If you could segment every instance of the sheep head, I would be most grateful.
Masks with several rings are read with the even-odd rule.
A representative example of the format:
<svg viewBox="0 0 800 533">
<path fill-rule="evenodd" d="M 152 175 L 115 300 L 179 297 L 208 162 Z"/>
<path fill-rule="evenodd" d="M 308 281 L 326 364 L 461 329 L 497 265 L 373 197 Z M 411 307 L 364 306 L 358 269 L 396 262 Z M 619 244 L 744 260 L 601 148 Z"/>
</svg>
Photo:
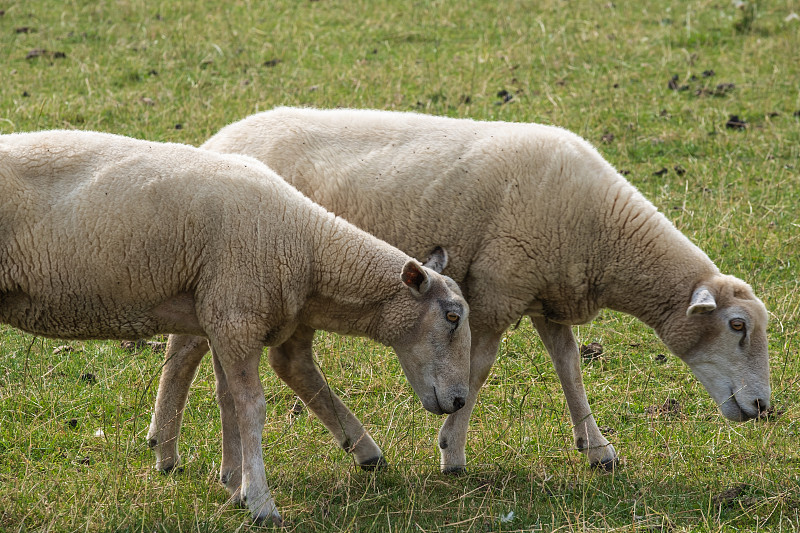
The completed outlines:
<svg viewBox="0 0 800 533">
<path fill-rule="evenodd" d="M 770 406 L 769 362 L 768 345 L 766 332 L 767 314 L 765 306 L 754 294 L 747 284 L 732 276 L 717 275 L 703 282 L 694 289 L 690 302 L 681 321 L 685 321 L 684 336 L 679 343 L 681 347 L 673 350 L 691 369 L 718 405 L 721 412 L 726 418 L 735 421 L 743 421 L 757 417 Z"/>
<path fill-rule="evenodd" d="M 402 270 L 401 278 L 406 287 L 410 303 L 420 315 L 413 326 L 392 343 L 404 372 L 426 410 L 436 414 L 452 413 L 464 406 L 468 392 L 470 369 L 471 334 L 468 323 L 469 307 L 454 280 L 440 274 L 447 262 L 446 252 L 438 247 L 424 266 L 413 260 L 407 262 Z"/>
</svg>

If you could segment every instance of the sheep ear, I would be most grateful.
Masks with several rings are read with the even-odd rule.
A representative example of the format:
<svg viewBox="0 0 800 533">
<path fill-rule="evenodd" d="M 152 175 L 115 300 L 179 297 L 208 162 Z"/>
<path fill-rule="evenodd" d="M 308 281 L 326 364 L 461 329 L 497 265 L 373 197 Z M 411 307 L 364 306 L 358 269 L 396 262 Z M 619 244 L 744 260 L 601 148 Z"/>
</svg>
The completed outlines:
<svg viewBox="0 0 800 533">
<path fill-rule="evenodd" d="M 446 250 L 439 246 L 437 246 L 430 254 L 427 260 L 424 264 L 424 266 L 436 272 L 441 274 L 446 267 L 448 263 L 449 258 Z"/>
<path fill-rule="evenodd" d="M 713 295 L 706 287 L 699 287 L 693 293 L 690 305 L 686 313 L 687 317 L 699 314 L 709 313 L 715 310 L 717 306 Z"/>
<path fill-rule="evenodd" d="M 411 260 L 406 263 L 403 269 L 401 276 L 402 280 L 415 296 L 423 295 L 429 288 L 429 277 L 425 270 L 418 262 Z"/>
</svg>

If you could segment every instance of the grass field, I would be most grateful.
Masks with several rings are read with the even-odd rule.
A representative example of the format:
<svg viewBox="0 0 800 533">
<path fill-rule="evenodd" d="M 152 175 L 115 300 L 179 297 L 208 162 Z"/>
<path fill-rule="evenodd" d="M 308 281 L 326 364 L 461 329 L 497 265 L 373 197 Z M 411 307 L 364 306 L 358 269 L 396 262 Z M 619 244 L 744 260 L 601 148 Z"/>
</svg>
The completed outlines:
<svg viewBox="0 0 800 533">
<path fill-rule="evenodd" d="M 623 459 L 613 475 L 594 472 L 573 448 L 569 418 L 558 380 L 540 341 L 527 320 L 509 332 L 472 420 L 468 443 L 469 473 L 457 478 L 439 474 L 436 435 L 442 420 L 422 410 L 391 351 L 367 341 L 320 333 L 315 347 L 321 369 L 382 447 L 392 467 L 376 474 L 360 470 L 263 363 L 268 409 L 264 446 L 268 480 L 291 531 L 395 531 L 792 531 L 800 529 L 800 335 L 800 60 L 800 0 L 713 0 L 521 1 L 239 0 L 0 0 L 0 133 L 56 128 L 101 130 L 155 140 L 199 144 L 224 124 L 277 105 L 345 106 L 418 111 L 447 116 L 557 124 L 585 136 L 724 271 L 749 281 L 768 307 L 774 412 L 767 420 L 735 424 L 726 421 L 685 365 L 667 352 L 654 333 L 632 317 L 605 311 L 592 324 L 575 329 L 581 343 L 601 342 L 605 354 L 584 365 L 584 376 L 595 416 Z M 66 342 L 40 338 L 0 325 L 0 531 L 235 531 L 252 529 L 246 511 L 231 506 L 216 478 L 221 456 L 219 423 L 211 364 L 205 361 L 193 386 L 181 441 L 185 471 L 165 476 L 156 473 L 145 441 L 162 355 L 145 346 L 131 353 L 112 342 Z"/>
</svg>

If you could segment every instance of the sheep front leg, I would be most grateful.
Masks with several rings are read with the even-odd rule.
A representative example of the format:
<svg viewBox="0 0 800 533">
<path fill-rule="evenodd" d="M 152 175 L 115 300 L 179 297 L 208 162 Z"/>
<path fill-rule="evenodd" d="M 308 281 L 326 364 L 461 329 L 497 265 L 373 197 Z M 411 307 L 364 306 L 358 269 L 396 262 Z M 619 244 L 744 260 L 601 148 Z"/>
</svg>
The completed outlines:
<svg viewBox="0 0 800 533">
<path fill-rule="evenodd" d="M 266 403 L 259 375 L 259 363 L 262 347 L 254 347 L 246 350 L 226 339 L 211 338 L 212 353 L 217 357 L 219 371 L 224 377 L 228 395 L 232 398 L 241 442 L 241 484 L 237 492 L 231 494 L 234 500 L 239 499 L 247 505 L 255 521 L 259 523 L 269 518 L 277 525 L 282 525 L 283 522 L 267 485 L 262 452 L 262 436 L 266 415 Z"/>
<path fill-rule="evenodd" d="M 566 398 L 572 423 L 574 440 L 577 449 L 586 455 L 591 465 L 611 471 L 617 462 L 617 456 L 614 448 L 601 433 L 591 412 L 582 379 L 578 346 L 570 326 L 552 322 L 543 317 L 531 317 L 531 318 L 552 360 Z"/>
<path fill-rule="evenodd" d="M 300 398 L 334 436 L 339 445 L 348 453 L 352 453 L 357 463 L 365 470 L 380 468 L 386 464 L 382 452 L 355 415 L 346 407 L 338 396 L 331 390 L 314 362 L 312 349 L 314 329 L 301 325 L 288 340 L 282 344 L 269 349 L 269 358 L 270 364 L 277 374 Z"/>
<path fill-rule="evenodd" d="M 242 478 L 242 446 L 234 400 L 230 392 L 226 375 L 216 354 L 212 350 L 212 358 L 216 384 L 216 392 L 218 404 L 220 409 L 222 436 L 222 458 L 220 470 L 220 481 L 230 493 L 234 501 L 239 501 Z"/>
<path fill-rule="evenodd" d="M 481 331 L 473 328 L 470 361 L 470 378 L 469 391 L 465 404 L 460 410 L 448 415 L 439 433 L 438 443 L 441 457 L 440 468 L 443 473 L 454 474 L 462 474 L 466 468 L 466 454 L 465 450 L 469 421 L 480 390 L 487 378 L 496 357 L 502 333 Z"/>
<path fill-rule="evenodd" d="M 165 358 L 159 385 L 155 407 L 147 437 L 148 445 L 153 449 L 156 459 L 156 469 L 166 473 L 179 466 L 178 440 L 184 411 L 190 387 L 202 358 L 209 348 L 207 340 L 203 337 L 184 335 L 171 335 L 168 341 Z"/>
</svg>

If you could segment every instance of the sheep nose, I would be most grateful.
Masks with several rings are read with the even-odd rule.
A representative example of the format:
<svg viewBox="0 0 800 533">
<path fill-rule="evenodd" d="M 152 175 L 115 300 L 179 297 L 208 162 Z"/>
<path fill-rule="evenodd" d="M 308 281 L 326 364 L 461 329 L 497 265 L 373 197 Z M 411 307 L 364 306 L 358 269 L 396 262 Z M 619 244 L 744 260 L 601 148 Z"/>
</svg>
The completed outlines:
<svg viewBox="0 0 800 533">
<path fill-rule="evenodd" d="M 769 401 L 767 400 L 761 399 L 757 399 L 753 402 L 759 414 L 763 414 L 768 410 L 769 406 Z"/>
<path fill-rule="evenodd" d="M 459 396 L 460 397 L 455 397 L 453 400 L 453 404 L 454 412 L 462 408 L 465 404 L 465 400 L 464 398 Z"/>
</svg>

